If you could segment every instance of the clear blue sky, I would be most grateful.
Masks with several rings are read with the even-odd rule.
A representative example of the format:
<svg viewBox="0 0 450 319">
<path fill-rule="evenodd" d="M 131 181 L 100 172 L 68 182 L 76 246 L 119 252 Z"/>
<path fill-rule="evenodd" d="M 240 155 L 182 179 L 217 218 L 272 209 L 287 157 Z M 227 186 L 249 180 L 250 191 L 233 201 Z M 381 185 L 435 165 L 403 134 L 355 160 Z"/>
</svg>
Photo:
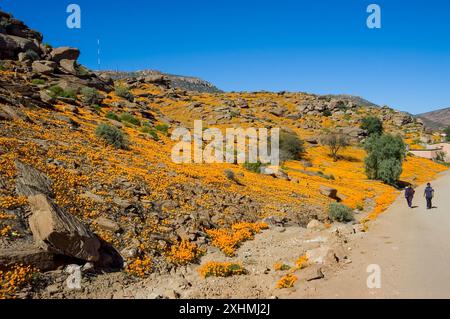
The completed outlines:
<svg viewBox="0 0 450 319">
<path fill-rule="evenodd" d="M 417 113 L 450 106 L 450 1 L 446 0 L 288 0 L 131 0 L 127 1 L 85 0 L 0 0 L 0 6 L 45 35 L 45 41 L 55 46 L 67 45 L 78 47 L 83 51 L 79 61 L 91 68 L 97 69 L 97 37 L 101 40 L 101 69 L 133 70 L 150 68 L 176 74 L 197 76 L 212 82 L 222 89 L 228 91 L 285 90 L 318 93 L 344 93 L 358 95 L 379 104 L 385 104 L 413 113 Z M 366 27 L 366 6 L 375 2 L 382 7 L 382 30 L 371 30 Z M 80 4 L 82 11 L 82 30 L 71 30 L 66 27 L 66 6 L 71 3 Z"/>
</svg>

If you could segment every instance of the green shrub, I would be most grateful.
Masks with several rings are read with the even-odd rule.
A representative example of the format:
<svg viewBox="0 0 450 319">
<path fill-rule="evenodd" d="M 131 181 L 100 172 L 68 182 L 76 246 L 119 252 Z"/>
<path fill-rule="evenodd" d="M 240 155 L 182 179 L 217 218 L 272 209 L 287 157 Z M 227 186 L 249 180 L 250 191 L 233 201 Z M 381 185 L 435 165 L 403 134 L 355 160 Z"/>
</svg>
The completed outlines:
<svg viewBox="0 0 450 319">
<path fill-rule="evenodd" d="M 450 143 L 450 126 L 448 126 L 444 131 L 444 132 L 446 135 L 446 141 L 449 141 Z"/>
<path fill-rule="evenodd" d="M 159 137 L 156 130 L 153 128 L 149 126 L 144 124 L 145 125 L 141 128 L 141 132 L 148 134 L 152 137 L 153 140 L 158 141 L 159 141 Z"/>
<path fill-rule="evenodd" d="M 46 47 L 48 49 L 52 49 L 53 48 L 52 45 L 49 44 L 49 43 L 45 43 L 43 44 L 45 48 Z"/>
<path fill-rule="evenodd" d="M 243 167 L 247 170 L 252 172 L 259 173 L 261 172 L 261 167 L 264 165 L 259 161 L 255 163 L 251 163 L 247 162 L 243 164 Z"/>
<path fill-rule="evenodd" d="M 132 124 L 138 126 L 140 126 L 140 122 L 139 119 L 138 119 L 131 114 L 126 112 L 123 113 L 119 116 L 121 122 L 124 122 Z"/>
<path fill-rule="evenodd" d="M 332 116 L 332 114 L 331 110 L 327 109 L 325 109 L 322 113 L 323 116 L 328 117 Z"/>
<path fill-rule="evenodd" d="M 445 162 L 447 155 L 447 153 L 443 151 L 438 151 L 436 154 L 435 160 L 439 162 Z"/>
<path fill-rule="evenodd" d="M 119 121 L 120 121 L 119 115 L 118 117 L 114 112 L 110 111 L 106 114 L 106 116 L 105 117 L 112 120 Z"/>
<path fill-rule="evenodd" d="M 340 203 L 338 203 L 334 202 L 329 205 L 328 212 L 329 218 L 334 221 L 343 222 L 349 222 L 353 220 L 354 218 L 352 210 L 348 207 Z"/>
<path fill-rule="evenodd" d="M 37 85 L 44 85 L 46 83 L 44 79 L 34 79 L 30 82 L 32 82 L 32 84 Z"/>
<path fill-rule="evenodd" d="M 60 86 L 54 85 L 49 88 L 50 95 L 54 98 L 62 97 L 63 98 L 69 98 L 76 99 L 77 97 L 76 91 L 72 90 L 68 90 L 66 91 L 62 88 Z"/>
<path fill-rule="evenodd" d="M 130 101 L 131 103 L 134 99 L 134 97 L 133 95 L 130 91 L 128 87 L 123 85 L 116 85 L 115 90 L 116 95 Z"/>
<path fill-rule="evenodd" d="M 128 147 L 128 142 L 123 132 L 119 129 L 117 127 L 102 123 L 102 124 L 98 125 L 95 131 L 95 133 L 97 137 L 102 139 L 107 143 L 119 149 L 127 149 Z"/>
<path fill-rule="evenodd" d="M 102 97 L 98 91 L 96 89 L 88 87 L 83 87 L 81 91 L 82 97 L 83 95 L 83 100 L 86 104 L 91 105 L 100 105 L 102 102 Z"/>
<path fill-rule="evenodd" d="M 318 175 L 323 178 L 330 180 L 335 180 L 335 179 L 334 175 L 330 174 L 331 175 L 327 175 L 321 171 L 317 172 Z"/>
<path fill-rule="evenodd" d="M 294 133 L 287 132 L 285 131 L 281 131 L 279 141 L 279 149 L 280 161 L 283 162 L 291 160 L 300 160 L 305 152 L 304 142 Z"/>
<path fill-rule="evenodd" d="M 165 124 L 159 124 L 155 126 L 156 130 L 164 134 L 164 135 L 168 135 L 169 125 Z"/>
<path fill-rule="evenodd" d="M 0 61 L 0 71 L 5 71 L 6 69 L 5 65 L 4 67 L 4 62 L 2 61 Z"/>
<path fill-rule="evenodd" d="M 379 180 L 392 185 L 398 180 L 402 172 L 402 164 L 406 154 L 406 146 L 403 140 L 400 136 L 396 136 L 389 134 L 380 135 L 373 135 L 368 138 L 364 146 L 368 155 L 365 160 L 365 171 L 369 179 Z"/>
<path fill-rule="evenodd" d="M 369 116 L 364 118 L 363 117 L 362 122 L 360 128 L 366 131 L 369 136 L 374 134 L 381 135 L 383 132 L 383 124 L 381 120 L 377 117 L 373 116 Z"/>
</svg>

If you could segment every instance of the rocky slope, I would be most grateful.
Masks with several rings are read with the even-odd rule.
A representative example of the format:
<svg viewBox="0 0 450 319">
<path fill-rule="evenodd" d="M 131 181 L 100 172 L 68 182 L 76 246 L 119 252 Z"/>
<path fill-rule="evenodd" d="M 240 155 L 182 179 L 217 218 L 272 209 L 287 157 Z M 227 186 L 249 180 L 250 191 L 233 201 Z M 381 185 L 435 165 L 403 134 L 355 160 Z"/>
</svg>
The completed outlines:
<svg viewBox="0 0 450 319">
<path fill-rule="evenodd" d="M 417 117 L 423 121 L 426 126 L 432 129 L 442 129 L 447 127 L 450 126 L 450 108 L 445 108 L 443 109 L 442 109 L 417 115 Z"/>
<path fill-rule="evenodd" d="M 110 76 L 113 80 L 122 80 L 133 79 L 142 80 L 148 83 L 166 83 L 168 87 L 190 91 L 193 91 L 201 93 L 218 93 L 222 91 L 212 84 L 199 78 L 193 77 L 174 75 L 152 70 L 142 70 L 144 71 L 129 72 L 107 71 L 98 71 L 96 74 Z"/>
<path fill-rule="evenodd" d="M 52 48 L 42 43 L 42 35 L 4 13 L 0 13 L 0 297 L 95 297 L 107 287 L 118 286 L 122 289 L 141 283 L 142 278 L 152 277 L 160 285 L 166 284 L 158 277 L 181 272 L 201 261 L 202 255 L 221 254 L 231 260 L 241 244 L 269 227 L 271 231 L 292 227 L 304 228 L 312 220 L 329 223 L 326 208 L 338 199 L 353 209 L 375 216 L 383 211 L 396 197 L 395 189 L 379 182 L 366 180 L 363 168 L 364 151 L 358 145 L 366 136 L 359 126 L 360 120 L 369 114 L 382 118 L 387 131 L 398 133 L 407 138 L 417 138 L 425 134 L 422 124 L 410 115 L 387 108 L 359 104 L 359 100 L 342 97 L 283 92 L 221 93 L 204 93 L 174 87 L 165 75 L 149 73 L 144 76 L 122 77 L 114 83 L 108 74 L 96 74 L 77 63 L 79 52 L 76 48 Z M 180 126 L 191 128 L 194 119 L 202 119 L 206 125 L 221 129 L 235 126 L 280 127 L 307 140 L 307 148 L 302 160 L 286 162 L 284 167 L 256 173 L 235 164 L 175 164 L 170 157 L 174 143 L 170 138 L 170 130 Z M 334 162 L 319 141 L 320 134 L 337 127 L 352 139 L 353 145 L 347 149 L 341 162 Z M 424 182 L 445 168 L 432 162 L 411 157 L 405 164 L 402 180 L 416 184 Z M 70 290 L 65 284 L 68 274 L 63 271 L 83 272 L 83 283 L 90 282 L 92 288 Z M 123 136 L 117 148 L 105 142 L 103 132 L 105 125 L 114 137 Z M 211 286 L 202 282 L 202 296 L 208 297 Z"/>
</svg>

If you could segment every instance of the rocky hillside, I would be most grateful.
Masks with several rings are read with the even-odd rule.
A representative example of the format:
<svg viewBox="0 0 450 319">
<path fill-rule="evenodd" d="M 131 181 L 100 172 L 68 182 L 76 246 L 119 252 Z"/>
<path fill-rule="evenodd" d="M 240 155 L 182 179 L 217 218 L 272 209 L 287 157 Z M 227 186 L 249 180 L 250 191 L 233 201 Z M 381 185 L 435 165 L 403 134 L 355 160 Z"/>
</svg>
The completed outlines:
<svg viewBox="0 0 450 319">
<path fill-rule="evenodd" d="M 442 129 L 447 127 L 450 126 L 450 108 L 446 108 L 442 109 L 417 115 L 417 117 L 423 121 L 426 126 L 432 129 Z"/>
<path fill-rule="evenodd" d="M 220 255 L 232 261 L 241 244 L 268 228 L 282 231 L 287 227 L 303 228 L 312 221 L 331 225 L 327 212 L 329 204 L 340 201 L 362 216 L 356 222 L 363 230 L 366 218 L 375 218 L 396 198 L 396 190 L 380 182 L 367 180 L 363 168 L 364 152 L 359 146 L 366 134 L 359 126 L 361 119 L 369 114 L 381 117 L 388 131 L 398 133 L 409 139 L 416 139 L 425 134 L 422 123 L 410 115 L 385 107 L 368 106 L 347 98 L 287 92 L 208 93 L 172 87 L 165 75 L 149 74 L 145 76 L 121 77 L 115 81 L 107 74 L 95 74 L 78 63 L 79 50 L 70 47 L 54 48 L 43 44 L 43 37 L 6 13 L 0 13 L 0 298 L 91 297 L 100 292 L 111 295 L 111 289 L 124 289 L 148 277 L 154 278 L 183 271 L 202 262 L 202 256 Z M 235 164 L 175 164 L 170 157 L 174 143 L 170 137 L 171 130 L 180 126 L 191 128 L 194 119 L 201 119 L 208 127 L 279 127 L 306 140 L 305 153 L 300 160 L 286 162 L 283 167 L 257 170 Z M 416 184 L 426 182 L 446 167 L 422 159 L 408 157 L 401 180 Z M 336 128 L 351 138 L 352 146 L 345 150 L 340 161 L 334 161 L 318 139 L 325 131 Z M 91 283 L 85 290 L 69 289 L 65 282 L 68 274 L 83 273 L 83 284 Z M 222 274 L 222 264 L 213 263 L 201 267 L 212 267 L 200 273 Z M 207 297 L 212 285 L 217 292 L 217 283 L 202 281 L 203 297 Z"/>
<path fill-rule="evenodd" d="M 201 79 L 194 77 L 183 76 L 168 74 L 153 70 L 142 70 L 144 71 L 129 72 L 107 71 L 103 71 L 97 72 L 97 74 L 110 76 L 114 80 L 124 80 L 131 79 L 142 80 L 148 83 L 166 83 L 168 87 L 173 88 L 202 93 L 218 93 L 222 91 L 210 83 Z"/>
</svg>

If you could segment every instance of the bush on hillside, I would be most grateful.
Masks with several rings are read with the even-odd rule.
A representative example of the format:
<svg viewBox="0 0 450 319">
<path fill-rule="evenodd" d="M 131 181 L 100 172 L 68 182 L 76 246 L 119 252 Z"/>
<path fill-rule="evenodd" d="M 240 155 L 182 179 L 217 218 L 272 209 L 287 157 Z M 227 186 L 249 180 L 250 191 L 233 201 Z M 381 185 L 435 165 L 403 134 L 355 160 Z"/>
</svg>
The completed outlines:
<svg viewBox="0 0 450 319">
<path fill-rule="evenodd" d="M 450 126 L 448 126 L 444 131 L 444 132 L 446 135 L 446 141 L 450 142 Z"/>
<path fill-rule="evenodd" d="M 160 139 L 156 130 L 153 128 L 147 125 L 145 125 L 141 128 L 141 132 L 142 132 L 151 136 L 152 139 L 156 141 L 159 141 Z"/>
<path fill-rule="evenodd" d="M 127 149 L 128 147 L 128 142 L 122 131 L 116 127 L 102 123 L 98 126 L 97 127 L 95 131 L 96 136 L 102 139 L 107 143 L 119 149 Z"/>
<path fill-rule="evenodd" d="M 102 97 L 98 91 L 96 89 L 88 87 L 83 87 L 81 91 L 81 93 L 83 97 L 83 101 L 88 105 L 100 105 L 102 102 Z"/>
<path fill-rule="evenodd" d="M 279 144 L 279 148 L 280 162 L 283 162 L 291 160 L 298 160 L 302 159 L 302 157 L 305 151 L 304 143 L 295 133 L 291 132 L 281 131 L 280 134 Z"/>
<path fill-rule="evenodd" d="M 138 126 L 140 126 L 141 123 L 140 123 L 139 119 L 138 119 L 131 114 L 126 112 L 123 113 L 119 116 L 121 122 L 124 122 L 132 124 Z"/>
<path fill-rule="evenodd" d="M 353 220 L 354 220 L 354 218 L 352 210 L 348 207 L 340 203 L 338 203 L 334 202 L 329 205 L 328 214 L 330 219 L 334 221 L 343 222 L 349 222 Z"/>
<path fill-rule="evenodd" d="M 44 79 L 42 79 L 36 78 L 38 79 L 33 79 L 31 82 L 32 84 L 37 85 L 44 85 L 46 83 Z"/>
<path fill-rule="evenodd" d="M 109 119 L 117 121 L 121 121 L 120 120 L 119 116 L 114 113 L 115 112 L 109 111 L 108 111 L 105 117 L 108 119 Z"/>
<path fill-rule="evenodd" d="M 134 97 L 127 86 L 123 85 L 116 85 L 115 88 L 115 93 L 116 95 L 125 99 L 131 102 L 135 101 L 134 100 Z"/>
<path fill-rule="evenodd" d="M 64 89 L 57 85 L 53 85 L 55 86 L 51 86 L 48 90 L 50 94 L 53 98 L 68 98 L 75 99 L 77 98 L 77 94 L 76 91 L 72 90 L 69 90 L 65 91 Z"/>
<path fill-rule="evenodd" d="M 168 135 L 169 125 L 162 123 L 164 124 L 159 124 L 155 126 L 156 130 L 162 133 L 167 136 Z"/>
<path fill-rule="evenodd" d="M 253 163 L 245 162 L 243 165 L 243 167 L 247 170 L 255 173 L 259 173 L 261 172 L 261 168 L 263 165 L 262 163 L 258 161 L 259 162 Z"/>
</svg>

